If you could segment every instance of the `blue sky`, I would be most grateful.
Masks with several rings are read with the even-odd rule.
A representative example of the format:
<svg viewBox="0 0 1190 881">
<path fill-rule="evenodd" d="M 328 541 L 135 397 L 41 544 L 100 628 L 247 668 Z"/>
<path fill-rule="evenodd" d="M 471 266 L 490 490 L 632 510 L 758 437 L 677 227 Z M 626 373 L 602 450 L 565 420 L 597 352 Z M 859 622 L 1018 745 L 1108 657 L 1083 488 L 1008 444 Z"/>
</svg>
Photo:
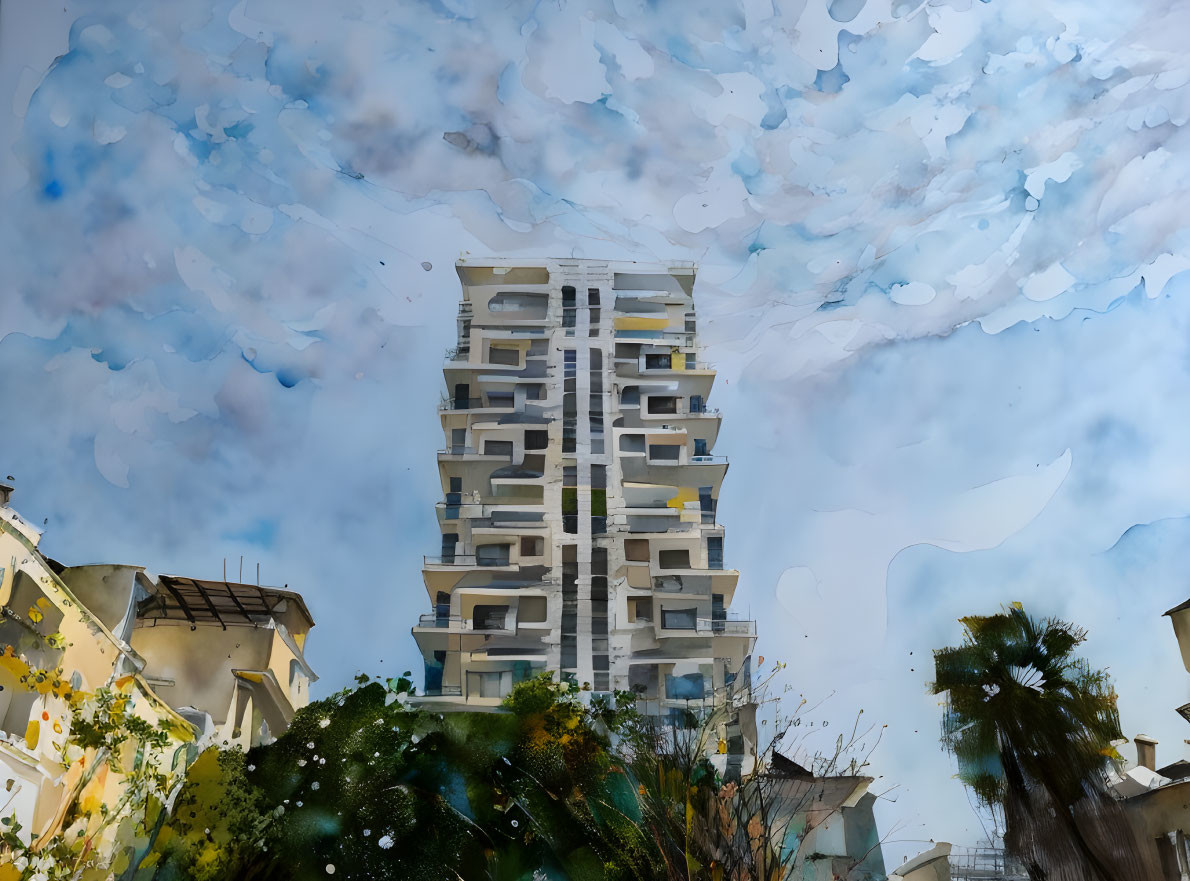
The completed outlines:
<svg viewBox="0 0 1190 881">
<path fill-rule="evenodd" d="M 1184 722 L 1173 713 L 1190 690 L 1164 610 L 1187 598 L 1190 526 L 1190 275 L 1187 12 L 1158 3 L 862 0 L 646 3 L 276 2 L 9 2 L 0 14 L 0 266 L 0 399 L 5 415 L 1 467 L 16 478 L 19 509 L 47 527 L 46 550 L 67 562 L 124 561 L 202 577 L 243 570 L 303 591 L 319 621 L 309 649 L 329 691 L 356 672 L 417 669 L 409 622 L 426 607 L 419 556 L 434 549 L 440 360 L 453 339 L 460 253 L 699 261 L 700 328 L 726 419 L 717 449 L 733 458 L 721 503 L 729 562 L 744 572 L 737 603 L 762 621 L 761 654 L 789 663 L 782 680 L 810 700 L 828 735 L 856 716 L 889 726 L 874 760 L 885 832 L 892 866 L 930 837 L 971 844 L 984 833 L 937 742 L 940 707 L 927 693 L 931 649 L 959 639 L 958 617 L 1017 601 L 1088 627 L 1087 655 L 1116 678 L 1125 730 L 1159 738 L 1159 762 L 1183 757 Z"/>
</svg>

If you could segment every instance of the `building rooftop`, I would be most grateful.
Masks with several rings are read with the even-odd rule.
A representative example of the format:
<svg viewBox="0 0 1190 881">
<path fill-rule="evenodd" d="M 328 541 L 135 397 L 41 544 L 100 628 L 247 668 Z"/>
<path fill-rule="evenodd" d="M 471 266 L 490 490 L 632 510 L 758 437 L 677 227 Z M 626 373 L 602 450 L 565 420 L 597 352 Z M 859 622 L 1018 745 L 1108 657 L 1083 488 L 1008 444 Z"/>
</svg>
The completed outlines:
<svg viewBox="0 0 1190 881">
<path fill-rule="evenodd" d="M 1188 600 L 1166 611 L 1163 615 L 1168 616 L 1172 615 L 1190 608 L 1190 598 Z"/>
<path fill-rule="evenodd" d="M 279 588 L 222 581 L 211 581 L 171 575 L 160 575 L 154 593 L 137 604 L 136 617 L 143 620 L 156 619 L 185 620 L 193 624 L 217 624 L 225 628 L 230 624 L 260 624 L 263 617 L 271 617 L 281 603 L 293 603 L 312 628 L 314 622 L 300 594 Z"/>
</svg>

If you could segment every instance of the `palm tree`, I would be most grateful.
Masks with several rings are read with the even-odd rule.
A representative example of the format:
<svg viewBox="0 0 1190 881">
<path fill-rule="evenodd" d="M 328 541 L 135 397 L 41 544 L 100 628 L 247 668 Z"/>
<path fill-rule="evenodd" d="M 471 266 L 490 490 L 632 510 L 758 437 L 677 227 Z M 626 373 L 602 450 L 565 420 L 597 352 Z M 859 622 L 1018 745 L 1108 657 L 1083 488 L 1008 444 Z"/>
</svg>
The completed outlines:
<svg viewBox="0 0 1190 881">
<path fill-rule="evenodd" d="M 1034 620 L 1017 602 L 997 615 L 964 617 L 965 638 L 962 645 L 935 650 L 936 678 L 931 692 L 947 694 L 941 740 L 958 761 L 961 779 L 984 805 L 1003 816 L 1006 849 L 1024 863 L 1034 881 L 1109 881 L 1156 878 L 1151 856 L 1141 851 L 1123 810 L 1108 788 L 1106 774 L 1117 755 L 1111 743 L 1121 736 L 1115 693 L 1106 671 L 1094 670 L 1072 651 L 1086 639 L 1085 631 L 1061 620 Z"/>
</svg>

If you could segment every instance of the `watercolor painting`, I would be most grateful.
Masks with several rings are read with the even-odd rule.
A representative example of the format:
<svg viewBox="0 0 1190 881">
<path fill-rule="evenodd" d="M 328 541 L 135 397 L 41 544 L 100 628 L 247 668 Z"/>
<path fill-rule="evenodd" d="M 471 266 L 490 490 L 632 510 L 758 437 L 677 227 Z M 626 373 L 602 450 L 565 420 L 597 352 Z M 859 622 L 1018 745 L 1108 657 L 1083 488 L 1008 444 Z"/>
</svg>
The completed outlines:
<svg viewBox="0 0 1190 881">
<path fill-rule="evenodd" d="M 1002 0 L 344 0 L 4 0 L 0 11 L 0 881 L 236 881 L 240 879 L 656 879 L 694 881 L 1184 881 L 1190 874 L 1190 257 L 1190 55 L 1184 3 Z"/>
</svg>

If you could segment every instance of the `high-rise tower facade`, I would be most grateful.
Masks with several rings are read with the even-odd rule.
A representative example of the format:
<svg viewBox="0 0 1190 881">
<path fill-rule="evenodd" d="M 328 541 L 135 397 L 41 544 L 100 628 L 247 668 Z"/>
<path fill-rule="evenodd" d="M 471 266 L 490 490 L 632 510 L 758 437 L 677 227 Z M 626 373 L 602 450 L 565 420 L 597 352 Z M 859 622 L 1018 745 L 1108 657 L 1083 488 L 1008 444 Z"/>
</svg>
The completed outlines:
<svg viewBox="0 0 1190 881">
<path fill-rule="evenodd" d="M 458 317 L 458 342 L 444 365 L 447 394 L 439 411 L 446 445 L 438 454 L 443 500 L 436 507 L 443 540 L 439 554 L 425 557 L 424 581 L 433 610 L 412 629 L 426 662 L 425 695 L 436 702 L 472 708 L 497 705 L 517 681 L 550 669 L 593 691 L 633 690 L 648 712 L 666 716 L 746 691 L 747 663 L 756 635 L 755 624 L 729 613 L 739 573 L 724 567 L 724 532 L 716 518 L 716 504 L 728 461 L 713 452 L 721 416 L 707 405 L 716 372 L 697 359 L 693 264 L 666 266 L 582 260 L 465 259 L 456 263 L 463 294 Z"/>
</svg>

